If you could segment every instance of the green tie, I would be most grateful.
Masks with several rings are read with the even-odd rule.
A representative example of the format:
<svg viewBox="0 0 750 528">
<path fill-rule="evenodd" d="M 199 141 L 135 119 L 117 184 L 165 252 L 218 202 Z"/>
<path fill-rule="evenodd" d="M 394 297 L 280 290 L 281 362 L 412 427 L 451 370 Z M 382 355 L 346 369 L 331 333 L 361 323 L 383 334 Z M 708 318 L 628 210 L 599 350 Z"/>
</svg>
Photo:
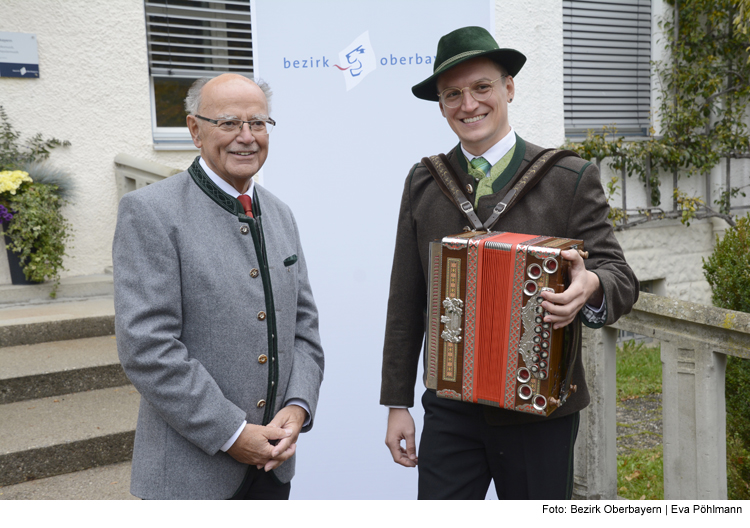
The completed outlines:
<svg viewBox="0 0 750 528">
<path fill-rule="evenodd" d="M 486 176 L 491 168 L 490 164 L 484 157 L 478 157 L 471 160 L 471 165 L 475 168 L 482 171 Z"/>
</svg>

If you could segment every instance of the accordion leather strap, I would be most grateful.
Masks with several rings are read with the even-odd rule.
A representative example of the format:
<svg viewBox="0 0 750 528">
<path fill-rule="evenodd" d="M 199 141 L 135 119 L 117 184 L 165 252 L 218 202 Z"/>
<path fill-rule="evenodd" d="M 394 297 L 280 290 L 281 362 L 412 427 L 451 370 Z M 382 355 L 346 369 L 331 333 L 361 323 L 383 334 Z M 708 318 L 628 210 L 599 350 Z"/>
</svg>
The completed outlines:
<svg viewBox="0 0 750 528">
<path fill-rule="evenodd" d="M 470 201 L 463 193 L 460 188 L 460 182 L 458 178 L 444 154 L 437 156 L 425 157 L 421 160 L 436 181 L 438 185 L 443 192 L 463 213 L 472 224 L 474 230 L 480 230 L 484 227 L 475 212 L 473 206 Z"/>
<path fill-rule="evenodd" d="M 495 207 L 492 214 L 483 225 L 484 229 L 489 231 L 501 217 L 542 179 L 561 158 L 568 156 L 580 157 L 574 152 L 569 150 L 551 149 L 546 149 L 541 152 L 531 160 L 517 179 L 515 185 Z"/>
<path fill-rule="evenodd" d="M 507 211 L 537 184 L 562 157 L 579 155 L 570 150 L 546 149 L 533 158 L 517 178 L 512 188 L 495 207 L 491 215 L 484 224 L 479 219 L 470 200 L 462 193 L 460 180 L 452 168 L 447 156 L 443 154 L 436 156 L 425 157 L 421 160 L 433 177 L 444 194 L 449 197 L 463 213 L 471 223 L 474 230 L 490 230 Z"/>
<path fill-rule="evenodd" d="M 561 386 L 560 393 L 560 405 L 562 405 L 572 393 L 576 391 L 577 387 L 571 385 L 574 366 L 577 358 L 577 354 L 580 347 L 582 336 L 580 320 L 580 314 L 578 314 L 574 320 L 565 330 L 569 329 L 565 345 L 567 349 L 563 357 L 567 359 L 566 374 Z"/>
</svg>

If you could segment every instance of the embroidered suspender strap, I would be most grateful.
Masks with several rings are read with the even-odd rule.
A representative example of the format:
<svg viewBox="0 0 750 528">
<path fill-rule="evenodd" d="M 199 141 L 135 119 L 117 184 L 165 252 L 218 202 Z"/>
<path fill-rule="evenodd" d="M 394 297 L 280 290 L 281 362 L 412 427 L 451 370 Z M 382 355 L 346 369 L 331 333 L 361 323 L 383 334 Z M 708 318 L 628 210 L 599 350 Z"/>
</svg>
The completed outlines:
<svg viewBox="0 0 750 528">
<path fill-rule="evenodd" d="M 569 150 L 547 149 L 541 152 L 533 159 L 529 163 L 519 177 L 513 187 L 495 207 L 492 214 L 483 225 L 483 228 L 489 231 L 503 215 L 538 183 L 561 158 L 568 156 L 579 156 L 574 152 Z"/>
<path fill-rule="evenodd" d="M 474 230 L 482 230 L 482 224 L 475 212 L 473 206 L 460 189 L 458 182 L 458 178 L 453 171 L 445 155 L 441 154 L 440 156 L 423 157 L 421 161 L 425 166 L 433 177 L 442 191 L 464 214 L 473 225 Z M 440 158 L 445 158 L 445 162 Z"/>
</svg>

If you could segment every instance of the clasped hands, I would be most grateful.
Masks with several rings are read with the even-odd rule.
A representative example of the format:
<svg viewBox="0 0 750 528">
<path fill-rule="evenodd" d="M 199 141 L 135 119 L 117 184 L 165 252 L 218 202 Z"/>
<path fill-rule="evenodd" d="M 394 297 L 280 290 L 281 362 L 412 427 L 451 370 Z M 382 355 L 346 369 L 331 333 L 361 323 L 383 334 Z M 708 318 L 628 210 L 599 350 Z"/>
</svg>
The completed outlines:
<svg viewBox="0 0 750 528">
<path fill-rule="evenodd" d="M 268 472 L 278 467 L 295 453 L 297 440 L 302 427 L 307 417 L 307 413 L 302 407 L 295 405 L 288 405 L 280 410 L 269 424 L 265 426 L 247 424 L 227 453 L 241 463 L 254 465 L 258 468 Z"/>
</svg>

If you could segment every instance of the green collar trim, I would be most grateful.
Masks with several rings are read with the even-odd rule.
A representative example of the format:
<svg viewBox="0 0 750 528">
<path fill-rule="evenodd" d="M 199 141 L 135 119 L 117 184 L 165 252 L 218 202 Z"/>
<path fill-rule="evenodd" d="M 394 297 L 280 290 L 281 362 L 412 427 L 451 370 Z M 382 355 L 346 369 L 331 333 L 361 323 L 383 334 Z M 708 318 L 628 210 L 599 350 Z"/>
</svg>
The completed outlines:
<svg viewBox="0 0 750 528">
<path fill-rule="evenodd" d="M 516 134 L 516 139 L 515 150 L 512 158 L 505 170 L 494 180 L 492 187 L 493 193 L 499 192 L 512 178 L 518 170 L 525 156 L 526 144 L 522 138 Z"/>
<path fill-rule="evenodd" d="M 236 216 L 242 221 L 246 221 L 250 219 L 245 215 L 244 208 L 240 202 L 235 198 L 229 195 L 218 187 L 204 171 L 199 162 L 200 156 L 198 156 L 188 169 L 189 174 L 202 191 L 226 211 Z M 253 213 L 256 218 L 261 216 L 260 205 L 257 199 L 257 195 L 254 191 L 253 196 Z"/>
</svg>

